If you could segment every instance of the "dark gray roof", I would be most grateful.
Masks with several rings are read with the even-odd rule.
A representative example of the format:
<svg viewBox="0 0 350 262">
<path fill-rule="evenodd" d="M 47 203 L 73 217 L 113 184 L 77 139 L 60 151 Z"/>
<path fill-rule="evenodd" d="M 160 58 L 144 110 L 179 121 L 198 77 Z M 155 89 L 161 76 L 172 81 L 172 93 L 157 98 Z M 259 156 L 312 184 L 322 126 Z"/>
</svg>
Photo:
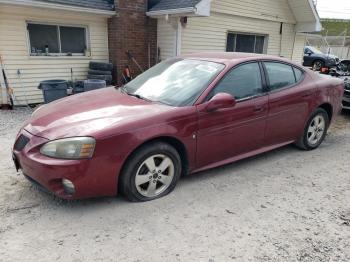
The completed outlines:
<svg viewBox="0 0 350 262">
<path fill-rule="evenodd" d="M 115 10 L 114 5 L 114 1 L 112 0 L 36 0 L 34 1 L 41 2 L 60 4 L 65 5 L 82 7 L 95 9 L 111 11 Z"/>
<path fill-rule="evenodd" d="M 158 0 L 158 1 L 158 3 L 156 3 L 148 10 L 151 11 L 156 11 L 174 9 L 185 8 L 194 7 L 202 0 Z M 153 1 L 153 2 L 157 2 L 157 1 Z"/>
</svg>

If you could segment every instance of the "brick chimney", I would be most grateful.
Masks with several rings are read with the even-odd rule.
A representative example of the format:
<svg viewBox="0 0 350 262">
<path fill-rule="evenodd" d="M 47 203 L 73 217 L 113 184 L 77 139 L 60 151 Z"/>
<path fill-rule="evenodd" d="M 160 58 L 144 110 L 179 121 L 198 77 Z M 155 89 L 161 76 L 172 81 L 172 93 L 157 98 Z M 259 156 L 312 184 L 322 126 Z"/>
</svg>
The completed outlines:
<svg viewBox="0 0 350 262">
<path fill-rule="evenodd" d="M 143 69 L 145 70 L 149 68 L 149 63 L 152 67 L 156 63 L 157 49 L 157 20 L 146 16 L 147 8 L 147 0 L 115 0 L 116 15 L 108 20 L 109 48 L 110 61 L 116 66 L 113 74 L 118 83 L 121 83 L 123 69 L 127 65 L 129 66 L 133 77 L 134 77 L 141 73 L 137 66 L 128 57 L 125 53 L 129 50 Z"/>
</svg>

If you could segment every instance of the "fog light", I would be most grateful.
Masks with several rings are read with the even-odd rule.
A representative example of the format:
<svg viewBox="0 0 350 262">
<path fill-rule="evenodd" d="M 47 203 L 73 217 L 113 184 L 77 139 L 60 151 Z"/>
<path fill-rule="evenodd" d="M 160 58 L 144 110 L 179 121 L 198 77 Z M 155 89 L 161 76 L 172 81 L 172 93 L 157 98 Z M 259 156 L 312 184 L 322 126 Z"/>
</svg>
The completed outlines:
<svg viewBox="0 0 350 262">
<path fill-rule="evenodd" d="M 62 184 L 64 188 L 65 193 L 70 194 L 74 194 L 75 192 L 75 187 L 74 185 L 70 180 L 66 179 L 62 179 Z"/>
</svg>

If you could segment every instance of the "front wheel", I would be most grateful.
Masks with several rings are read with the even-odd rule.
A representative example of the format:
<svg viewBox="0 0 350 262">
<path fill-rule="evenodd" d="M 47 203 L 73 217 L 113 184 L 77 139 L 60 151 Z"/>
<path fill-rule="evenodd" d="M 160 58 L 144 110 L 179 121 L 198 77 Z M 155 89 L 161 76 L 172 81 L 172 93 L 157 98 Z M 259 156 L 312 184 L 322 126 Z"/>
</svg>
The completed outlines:
<svg viewBox="0 0 350 262">
<path fill-rule="evenodd" d="M 156 143 L 147 144 L 143 146 L 135 152 L 127 162 L 119 181 L 119 188 L 126 197 L 131 201 L 137 202 L 153 200 L 164 196 L 171 192 L 175 187 L 181 173 L 181 160 L 179 154 L 173 147 L 166 143 L 160 142 L 154 142 Z"/>
<path fill-rule="evenodd" d="M 323 68 L 325 64 L 324 62 L 320 60 L 315 60 L 317 61 L 314 61 L 312 66 L 313 68 L 314 69 L 312 70 L 319 71 Z"/>
<path fill-rule="evenodd" d="M 318 108 L 311 116 L 307 123 L 306 127 L 305 127 L 303 136 L 295 143 L 296 146 L 302 149 L 307 150 L 312 150 L 318 148 L 321 144 L 326 136 L 329 125 L 329 117 L 327 113 L 324 109 L 320 108 Z"/>
</svg>

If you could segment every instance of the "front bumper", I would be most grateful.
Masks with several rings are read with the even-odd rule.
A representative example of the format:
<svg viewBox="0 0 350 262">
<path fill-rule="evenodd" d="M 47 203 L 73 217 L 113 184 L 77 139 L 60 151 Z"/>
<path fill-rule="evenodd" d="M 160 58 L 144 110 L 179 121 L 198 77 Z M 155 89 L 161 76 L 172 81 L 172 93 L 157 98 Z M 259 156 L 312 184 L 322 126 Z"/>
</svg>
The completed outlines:
<svg viewBox="0 0 350 262">
<path fill-rule="evenodd" d="M 21 135 L 29 139 L 29 142 L 25 145 L 23 149 L 14 146 L 13 152 L 13 156 L 16 167 L 22 170 L 23 174 L 33 182 L 60 198 L 67 199 L 78 199 L 105 196 L 112 196 L 117 194 L 117 179 L 119 171 L 118 162 L 111 162 L 111 159 L 101 156 L 97 156 L 90 159 L 76 160 L 66 160 L 50 158 L 40 154 L 40 147 L 48 141 L 47 139 L 35 136 L 25 130 L 22 129 L 16 139 L 16 144 Z M 67 179 L 73 182 L 75 187 L 75 194 L 70 194 L 65 191 L 62 182 L 63 179 Z"/>
<path fill-rule="evenodd" d="M 337 63 L 331 62 L 330 61 L 326 61 L 325 66 L 325 67 L 330 68 L 336 68 L 337 67 Z"/>
</svg>

